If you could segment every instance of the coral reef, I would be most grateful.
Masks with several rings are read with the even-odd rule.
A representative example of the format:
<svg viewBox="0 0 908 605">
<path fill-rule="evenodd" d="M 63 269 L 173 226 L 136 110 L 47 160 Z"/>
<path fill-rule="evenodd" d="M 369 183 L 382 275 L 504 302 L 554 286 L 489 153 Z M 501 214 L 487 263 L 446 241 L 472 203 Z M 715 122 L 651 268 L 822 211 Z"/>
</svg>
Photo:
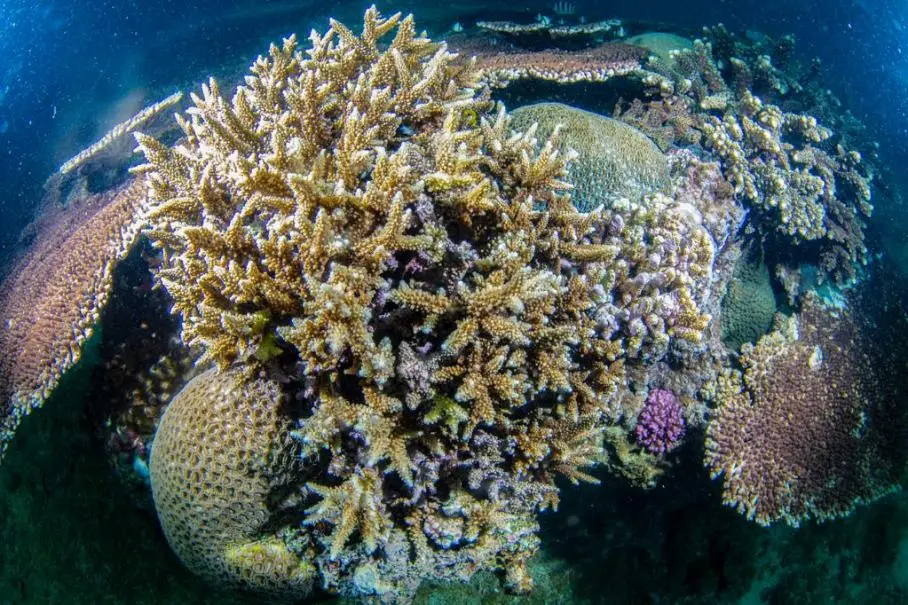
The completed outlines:
<svg viewBox="0 0 908 605">
<path fill-rule="evenodd" d="M 281 512 L 280 507 L 292 505 L 277 498 L 300 477 L 303 467 L 298 444 L 290 435 L 291 422 L 282 408 L 282 395 L 276 382 L 259 378 L 247 379 L 239 369 L 218 373 L 211 369 L 190 381 L 168 405 L 155 437 L 151 455 L 151 481 L 155 507 L 168 542 L 187 567 L 217 585 L 237 587 L 280 599 L 299 598 L 310 593 L 315 573 L 310 562 L 300 559 L 267 530 Z"/>
<path fill-rule="evenodd" d="M 43 404 L 64 373 L 79 361 L 83 343 L 89 338 L 110 293 L 114 266 L 130 251 L 142 225 L 146 199 L 146 185 L 141 178 L 110 192 L 89 196 L 65 208 L 50 209 L 36 224 L 37 235 L 30 249 L 0 286 L 0 457 L 23 417 Z"/>
<path fill-rule="evenodd" d="M 573 202 L 581 211 L 589 211 L 601 205 L 609 206 L 622 197 L 639 203 L 645 195 L 667 190 L 669 182 L 668 161 L 652 141 L 631 126 L 610 118 L 558 103 L 541 103 L 519 107 L 511 112 L 513 129 L 525 129 L 536 123 L 538 135 L 546 139 L 559 127 L 559 143 L 563 149 L 572 149 L 580 155 L 568 168 L 568 177 L 574 187 Z"/>
<path fill-rule="evenodd" d="M 172 148 L 137 134 L 148 163 L 136 170 L 148 176 L 153 204 L 149 237 L 163 253 L 158 276 L 182 319 L 182 337 L 232 377 L 238 364 L 280 380 L 289 400 L 301 402 L 300 426 L 294 433 L 311 476 L 306 480 L 305 515 L 284 541 L 292 553 L 313 563 L 324 587 L 342 594 L 405 601 L 424 579 L 463 580 L 484 569 L 500 570 L 509 589 L 526 592 L 532 584 L 525 565 L 538 546 L 536 512 L 558 504 L 557 475 L 575 482 L 595 480 L 586 469 L 600 462 L 603 429 L 620 421 L 626 364 L 646 365 L 665 355 L 674 340 L 697 342 L 710 319 L 697 308 L 709 286 L 715 244 L 696 208 L 656 194 L 585 214 L 573 207 L 563 176 L 574 153 L 560 151 L 556 128 L 539 148 L 537 126 L 515 133 L 509 116 L 476 91 L 479 73 L 441 46 L 415 34 L 412 18 L 381 18 L 370 8 L 360 37 L 337 22 L 302 55 L 292 37 L 257 60 L 245 82 L 227 102 L 212 79 L 180 122 L 186 137 Z M 387 47 L 378 41 L 396 28 Z"/>
<path fill-rule="evenodd" d="M 649 392 L 643 408 L 638 417 L 635 431 L 636 441 L 654 455 L 664 455 L 678 446 L 685 432 L 685 424 L 679 399 L 672 391 L 660 388 L 654 388 Z"/>
<path fill-rule="evenodd" d="M 891 342 L 904 326 L 892 326 L 891 305 L 896 304 L 875 285 L 873 289 L 850 295 L 847 309 L 825 308 L 814 293 L 804 296 L 802 308 L 796 317 L 780 318 L 774 331 L 760 339 L 756 345 L 744 345 L 741 355 L 742 373 L 728 369 L 721 379 L 715 396 L 719 406 L 708 426 L 706 461 L 714 476 L 724 476 L 723 500 L 763 526 L 781 520 L 795 526 L 808 517 L 826 519 L 846 515 L 859 503 L 870 502 L 894 489 L 904 466 L 905 413 L 901 408 L 904 395 L 904 345 Z M 886 301 L 874 303 L 871 296 Z"/>
<path fill-rule="evenodd" d="M 502 566 L 514 588 L 526 589 L 525 559 L 535 551 L 534 511 L 557 503 L 556 473 L 580 481 L 598 452 L 597 431 L 621 382 L 620 341 L 596 319 L 594 302 L 606 296 L 604 262 L 614 260 L 614 248 L 589 241 L 599 217 L 581 215 L 559 191 L 566 157 L 548 144 L 539 152 L 532 134 L 511 136 L 505 113 L 487 120 L 488 102 L 471 91 L 475 73 L 453 63 L 447 49 L 416 36 L 411 18 L 381 19 L 370 9 L 360 38 L 336 22 L 324 37 L 315 35 L 308 59 L 300 55 L 292 38 L 255 63 L 253 72 L 228 105 L 212 80 L 183 124 L 187 139 L 175 150 L 140 135 L 155 200 L 150 237 L 165 251 L 159 275 L 183 318 L 183 339 L 204 345 L 206 357 L 225 367 L 236 361 L 255 363 L 291 350 L 298 358 L 299 388 L 311 407 L 297 434 L 307 459 L 324 461 L 323 479 L 309 483 L 314 503 L 307 511 L 307 531 L 324 549 L 318 562 L 326 585 L 343 593 L 410 593 L 422 577 L 451 573 L 468 576 L 482 567 Z M 377 39 L 397 27 L 391 47 L 378 52 Z M 367 587 L 376 572 L 384 583 Z"/>
</svg>

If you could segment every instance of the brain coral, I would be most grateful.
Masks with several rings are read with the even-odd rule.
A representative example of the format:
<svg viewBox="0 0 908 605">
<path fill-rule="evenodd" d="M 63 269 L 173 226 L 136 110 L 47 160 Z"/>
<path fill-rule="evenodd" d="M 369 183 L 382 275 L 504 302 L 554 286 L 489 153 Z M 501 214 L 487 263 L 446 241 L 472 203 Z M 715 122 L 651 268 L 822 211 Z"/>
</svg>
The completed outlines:
<svg viewBox="0 0 908 605">
<path fill-rule="evenodd" d="M 825 519 L 848 514 L 858 503 L 872 501 L 894 488 L 905 461 L 904 367 L 905 345 L 893 328 L 905 330 L 901 312 L 893 313 L 892 300 L 870 306 L 869 295 L 851 296 L 848 309 L 825 308 L 811 292 L 797 316 L 781 321 L 775 330 L 742 350 L 743 375 L 729 371 L 719 383 L 719 408 L 707 427 L 707 463 L 714 476 L 724 475 L 724 500 L 764 526 L 781 519 L 794 526 L 810 516 Z M 880 321 L 886 317 L 895 317 L 893 322 Z"/>
<path fill-rule="evenodd" d="M 280 414 L 281 394 L 275 382 L 259 379 L 247 381 L 237 369 L 220 373 L 211 370 L 193 379 L 169 404 L 158 429 L 150 458 L 151 482 L 156 509 L 168 541 L 189 569 L 217 584 L 238 587 L 278 598 L 299 598 L 309 593 L 313 577 L 311 565 L 295 556 L 265 527 L 273 519 L 272 500 L 300 471 L 299 448 L 289 433 L 289 422 Z"/>
<path fill-rule="evenodd" d="M 738 350 L 744 343 L 754 342 L 770 329 L 776 309 L 775 297 L 772 287 L 768 268 L 759 255 L 752 253 L 745 253 L 739 259 L 722 303 L 721 318 L 722 340 L 728 348 Z"/>
<path fill-rule="evenodd" d="M 573 198 L 574 204 L 582 211 L 588 211 L 600 205 L 611 206 L 615 200 L 624 197 L 637 202 L 647 193 L 653 193 L 667 187 L 669 178 L 668 161 L 656 145 L 640 131 L 622 122 L 563 104 L 555 103 L 541 103 L 517 108 L 512 113 L 512 128 L 525 129 L 538 123 L 537 135 L 547 139 L 558 124 L 562 125 L 559 135 L 561 149 L 571 148 L 579 153 L 579 158 L 569 166 L 568 174 L 575 187 Z"/>
</svg>

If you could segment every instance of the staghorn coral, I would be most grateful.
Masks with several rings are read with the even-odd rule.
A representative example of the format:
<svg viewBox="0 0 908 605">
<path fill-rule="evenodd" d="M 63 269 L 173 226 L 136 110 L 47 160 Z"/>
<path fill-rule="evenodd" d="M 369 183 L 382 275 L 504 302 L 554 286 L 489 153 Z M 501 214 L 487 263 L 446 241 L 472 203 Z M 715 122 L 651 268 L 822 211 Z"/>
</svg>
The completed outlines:
<svg viewBox="0 0 908 605">
<path fill-rule="evenodd" d="M 296 442 L 290 436 L 291 420 L 284 414 L 282 393 L 275 381 L 259 378 L 248 379 L 240 369 L 218 373 L 211 369 L 191 380 L 168 405 L 156 434 L 150 459 L 151 482 L 156 510 L 168 542 L 186 566 L 194 572 L 217 584 L 241 588 L 279 599 L 300 598 L 310 593 L 315 575 L 313 564 L 293 553 L 274 534 L 273 526 L 281 515 L 279 495 L 299 480 L 303 469 Z"/>
<path fill-rule="evenodd" d="M 632 127 L 613 119 L 558 103 L 540 103 L 520 107 L 511 112 L 514 129 L 525 129 L 536 123 L 538 136 L 547 137 L 559 126 L 559 140 L 562 148 L 575 150 L 580 156 L 569 166 L 568 177 L 574 186 L 573 203 L 582 211 L 589 211 L 600 205 L 609 206 L 621 197 L 640 202 L 645 194 L 666 190 L 669 180 L 668 161 L 650 139 Z"/>
<path fill-rule="evenodd" d="M 67 370 L 79 361 L 83 344 L 91 335 L 112 288 L 114 266 L 130 251 L 142 224 L 146 200 L 146 184 L 140 178 L 112 191 L 87 197 L 65 208 L 50 209 L 38 222 L 36 238 L 31 248 L 0 286 L 0 457 L 24 416 L 41 406 Z"/>
<path fill-rule="evenodd" d="M 166 110 L 174 106 L 181 101 L 183 96 L 183 92 L 177 92 L 155 103 L 144 108 L 127 120 L 116 125 L 97 141 L 93 144 L 62 164 L 57 172 L 61 175 L 65 175 L 71 173 L 102 152 L 114 142 L 127 134 L 135 131 Z"/>
<path fill-rule="evenodd" d="M 335 21 L 324 36 L 314 33 L 305 56 L 292 37 L 255 62 L 250 75 L 228 103 L 212 79 L 180 122 L 186 137 L 172 149 L 139 134 L 153 201 L 149 237 L 163 252 L 158 276 L 183 320 L 183 338 L 224 369 L 234 364 L 261 365 L 281 374 L 307 406 L 296 432 L 302 456 L 320 469 L 310 483 L 308 512 L 298 540 L 319 548 L 313 559 L 326 586 L 341 593 L 405 599 L 423 578 L 466 577 L 483 568 L 507 569 L 506 581 L 517 590 L 530 588 L 524 562 L 536 551 L 535 512 L 557 504 L 556 475 L 589 481 L 582 468 L 596 463 L 607 407 L 617 404 L 623 383 L 622 338 L 597 307 L 611 298 L 613 276 L 632 272 L 623 261 L 609 271 L 619 249 L 596 241 L 603 221 L 598 214 L 580 214 L 570 203 L 562 177 L 569 157 L 550 140 L 540 148 L 533 132 L 512 134 L 508 116 L 475 92 L 477 72 L 415 32 L 412 18 L 381 18 L 370 8 L 360 37 Z M 674 273 L 664 285 L 667 320 L 658 328 L 684 335 L 700 320 Z M 642 282 L 624 295 L 629 300 L 657 295 L 657 289 Z M 647 340 L 642 327 L 632 329 L 638 350 Z M 380 50 L 378 40 L 396 28 L 392 42 Z M 523 435 L 546 437 L 544 447 Z M 655 219 L 639 210 L 639 221 Z"/>
<path fill-rule="evenodd" d="M 691 109 L 691 102 L 683 96 L 671 95 L 645 102 L 637 97 L 625 106 L 622 99 L 618 102 L 613 110 L 612 117 L 633 126 L 654 141 L 661 151 L 667 151 L 676 146 L 698 144 L 702 134 L 694 128 L 698 121 Z"/>
<path fill-rule="evenodd" d="M 857 294 L 851 294 L 846 309 L 825 308 L 814 293 L 803 297 L 803 306 L 797 316 L 779 319 L 774 331 L 741 350 L 742 373 L 728 369 L 717 383 L 716 400 L 719 406 L 708 426 L 706 462 L 714 477 L 723 476 L 724 501 L 763 526 L 781 520 L 796 526 L 806 518 L 826 519 L 846 515 L 859 503 L 872 501 L 894 489 L 904 464 L 904 348 L 896 330 L 905 330 L 901 313 L 891 314 L 897 304 L 878 283 Z"/>
</svg>

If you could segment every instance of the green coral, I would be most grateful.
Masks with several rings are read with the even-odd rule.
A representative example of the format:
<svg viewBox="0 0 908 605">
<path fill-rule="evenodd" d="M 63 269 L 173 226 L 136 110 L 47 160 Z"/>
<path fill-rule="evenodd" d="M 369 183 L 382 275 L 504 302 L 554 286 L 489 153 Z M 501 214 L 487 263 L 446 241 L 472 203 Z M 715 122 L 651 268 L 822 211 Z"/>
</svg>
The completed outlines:
<svg viewBox="0 0 908 605">
<path fill-rule="evenodd" d="M 739 350 L 744 343 L 754 342 L 770 330 L 776 310 L 775 294 L 772 287 L 770 273 L 759 251 L 751 251 L 742 255 L 739 259 L 722 302 L 721 316 L 722 340 L 726 346 L 734 350 Z"/>
<path fill-rule="evenodd" d="M 559 124 L 560 149 L 574 149 L 580 155 L 570 166 L 568 172 L 570 180 L 575 187 L 573 197 L 575 205 L 582 211 L 589 211 L 600 205 L 611 207 L 617 199 L 626 198 L 633 202 L 641 201 L 645 194 L 666 190 L 669 183 L 668 162 L 657 146 L 645 135 L 633 127 L 620 121 L 559 103 L 541 103 L 517 108 L 512 113 L 512 128 L 525 129 L 537 123 L 536 135 L 544 139 L 550 137 Z"/>
</svg>

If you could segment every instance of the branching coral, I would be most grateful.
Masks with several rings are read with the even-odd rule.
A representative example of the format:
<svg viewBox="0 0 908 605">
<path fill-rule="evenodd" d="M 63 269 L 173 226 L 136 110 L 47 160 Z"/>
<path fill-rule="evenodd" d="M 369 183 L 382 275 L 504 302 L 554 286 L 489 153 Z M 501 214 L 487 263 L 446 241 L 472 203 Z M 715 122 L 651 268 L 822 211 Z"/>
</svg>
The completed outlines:
<svg viewBox="0 0 908 605">
<path fill-rule="evenodd" d="M 39 221 L 35 243 L 0 287 L 0 457 L 22 419 L 35 408 L 40 407 L 59 382 L 61 376 L 79 360 L 83 344 L 91 335 L 110 293 L 115 265 L 131 248 L 139 232 L 146 203 L 146 185 L 141 179 L 111 192 L 90 196 L 70 207 L 53 209 Z"/>
<path fill-rule="evenodd" d="M 711 45 L 697 40 L 693 49 L 671 53 L 676 62 L 670 71 L 676 93 L 688 96 L 701 111 L 695 127 L 702 132 L 704 144 L 720 157 L 726 177 L 740 197 L 756 212 L 764 229 L 779 236 L 790 245 L 808 249 L 813 261 L 835 282 L 844 282 L 856 276 L 856 266 L 868 262 L 868 253 L 864 241 L 865 220 L 871 212 L 869 181 L 861 166 L 861 154 L 828 143 L 832 132 L 818 123 L 814 116 L 787 112 L 753 95 L 746 85 L 728 86 L 711 56 Z"/>
<path fill-rule="evenodd" d="M 65 175 L 75 170 L 100 153 L 118 139 L 136 130 L 161 113 L 179 103 L 183 96 L 182 92 L 177 92 L 157 102 L 146 107 L 127 120 L 116 125 L 96 142 L 62 164 L 58 171 L 61 175 Z"/>
<path fill-rule="evenodd" d="M 627 209 L 629 241 L 639 243 L 628 260 L 618 258 L 624 235 L 604 233 L 603 215 L 578 213 L 567 196 L 563 173 L 572 154 L 558 151 L 554 139 L 539 147 L 533 130 L 513 134 L 504 110 L 490 115 L 491 104 L 474 90 L 477 74 L 470 64 L 456 63 L 445 47 L 416 36 L 412 18 L 381 18 L 370 8 L 360 37 L 337 22 L 303 55 L 292 37 L 257 61 L 246 81 L 227 102 L 212 79 L 180 123 L 186 137 L 172 149 L 140 134 L 154 204 L 149 235 L 164 255 L 159 277 L 183 320 L 183 340 L 204 346 L 205 355 L 223 369 L 235 364 L 279 366 L 307 406 L 297 434 L 305 458 L 322 470 L 310 486 L 311 503 L 302 532 L 322 548 L 314 559 L 328 586 L 343 593 L 407 596 L 423 577 L 450 577 L 445 568 L 460 560 L 460 580 L 483 568 L 503 567 L 513 588 L 529 588 L 524 562 L 535 551 L 535 512 L 557 503 L 556 475 L 582 481 L 600 452 L 599 434 L 622 393 L 624 336 L 636 356 L 655 337 L 664 345 L 671 334 L 693 338 L 702 321 L 687 287 L 687 274 L 708 263 L 709 248 L 679 216 L 661 219 L 656 210 Z M 618 299 L 639 304 L 625 311 L 613 310 Z M 417 556 L 400 558 L 401 544 L 410 544 Z M 644 235 L 645 226 L 659 223 L 666 231 Z M 380 48 L 379 39 L 396 29 L 392 42 Z"/>
<path fill-rule="evenodd" d="M 806 297 L 799 316 L 780 320 L 775 330 L 754 345 L 744 345 L 741 358 L 743 374 L 729 370 L 720 381 L 717 396 L 719 407 L 707 430 L 707 463 L 714 476 L 724 475 L 724 500 L 761 525 L 783 520 L 795 526 L 808 517 L 825 519 L 848 514 L 856 504 L 876 499 L 894 488 L 904 464 L 905 415 L 902 408 L 904 349 L 900 344 L 891 347 L 890 322 L 881 321 L 886 315 L 876 315 L 886 305 L 870 303 L 868 293 L 852 297 L 848 310 L 825 309 L 814 294 Z"/>
</svg>

